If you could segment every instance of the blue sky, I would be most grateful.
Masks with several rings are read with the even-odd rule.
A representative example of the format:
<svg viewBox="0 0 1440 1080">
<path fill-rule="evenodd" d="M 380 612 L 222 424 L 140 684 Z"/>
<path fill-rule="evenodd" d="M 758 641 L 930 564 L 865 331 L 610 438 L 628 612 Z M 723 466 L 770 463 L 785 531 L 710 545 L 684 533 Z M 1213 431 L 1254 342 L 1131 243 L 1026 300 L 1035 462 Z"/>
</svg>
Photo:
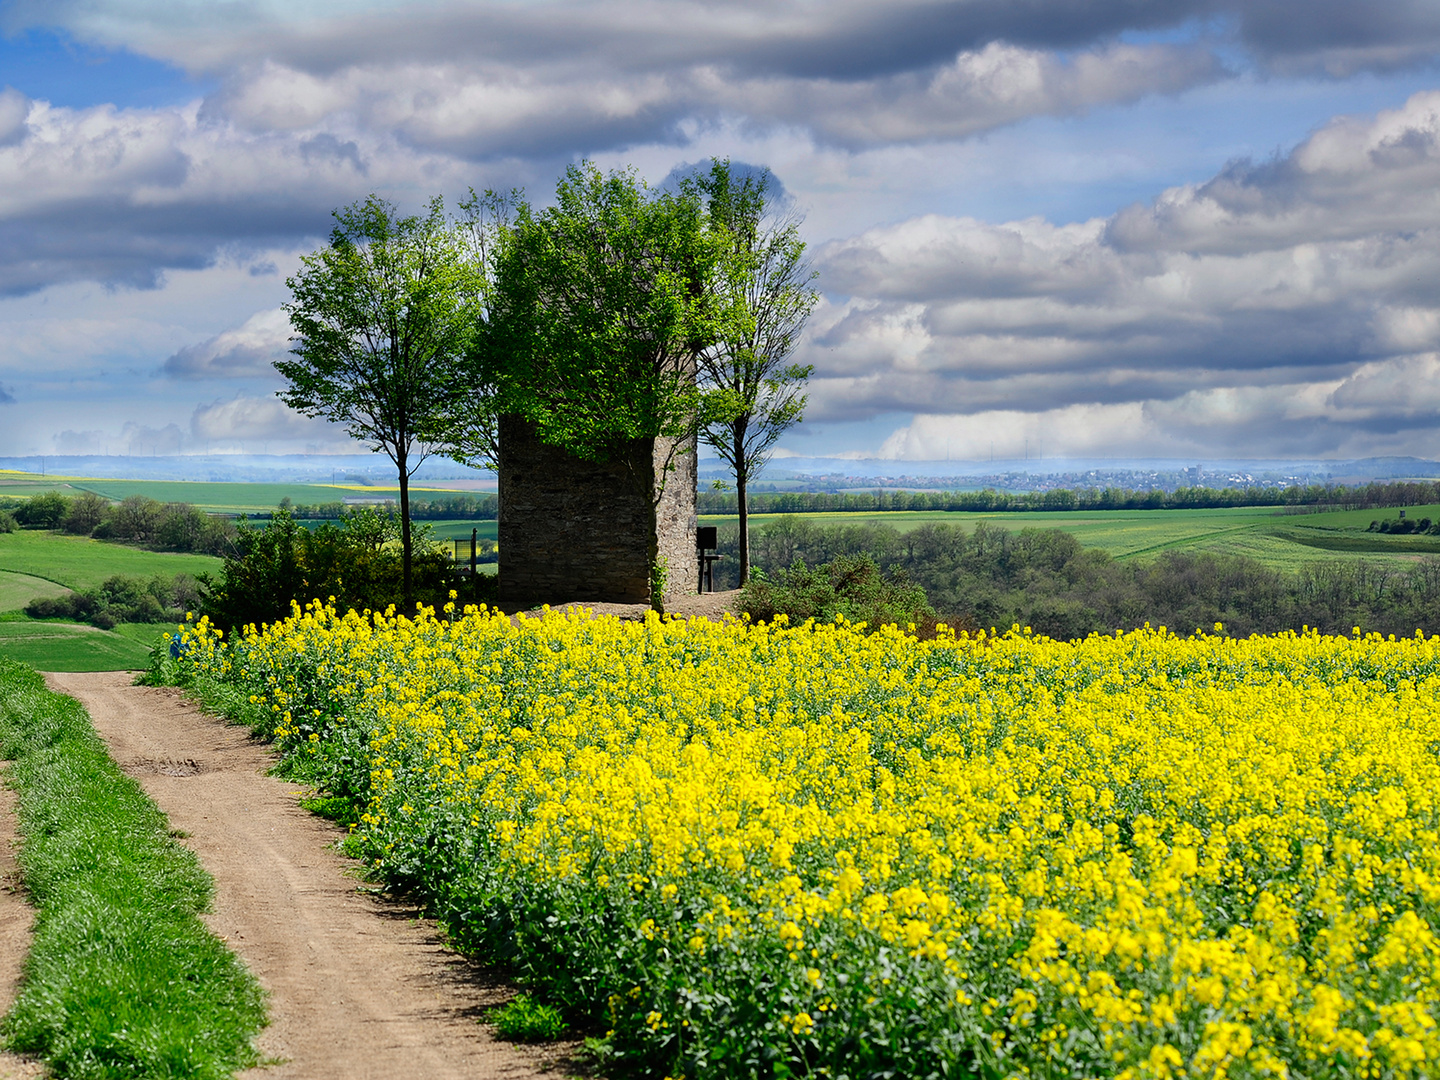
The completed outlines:
<svg viewBox="0 0 1440 1080">
<path fill-rule="evenodd" d="M 1362 5 L 1332 0 L 951 0 L 612 3 L 563 0 L 431 4 L 168 0 L 0 2 L 0 454 L 346 450 L 343 437 L 280 406 L 271 361 L 288 347 L 284 279 L 327 232 L 329 211 L 374 191 L 416 209 L 427 196 L 520 185 L 542 202 L 564 165 L 583 156 L 660 181 L 677 165 L 717 156 L 770 166 L 797 200 L 825 295 L 798 354 L 816 366 L 808 420 L 782 441 L 782 452 L 911 458 L 1011 456 L 1040 443 L 1048 456 L 1343 458 L 1400 452 L 1440 458 L 1440 11 L 1431 0 Z"/>
</svg>

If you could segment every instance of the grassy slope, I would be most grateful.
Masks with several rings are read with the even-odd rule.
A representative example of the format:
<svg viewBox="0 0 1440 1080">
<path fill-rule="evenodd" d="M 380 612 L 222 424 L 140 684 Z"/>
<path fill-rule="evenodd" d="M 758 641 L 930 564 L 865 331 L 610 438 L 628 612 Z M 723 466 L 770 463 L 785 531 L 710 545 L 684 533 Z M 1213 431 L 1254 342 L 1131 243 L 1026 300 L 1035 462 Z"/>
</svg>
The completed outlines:
<svg viewBox="0 0 1440 1080">
<path fill-rule="evenodd" d="M 0 612 L 19 610 L 33 599 L 61 595 L 69 592 L 65 587 L 47 579 L 14 572 L 0 572 Z"/>
<path fill-rule="evenodd" d="M 62 477 L 43 478 L 24 474 L 0 473 L 0 496 L 23 498 L 46 491 L 59 491 L 69 497 L 88 490 L 115 502 L 136 494 L 165 502 L 185 502 L 208 512 L 235 513 L 252 513 L 272 511 L 284 497 L 296 504 L 315 504 L 342 501 L 347 498 L 398 499 L 398 488 L 393 485 L 325 484 L 148 480 Z M 434 494 L 456 494 L 455 489 L 421 485 L 410 487 L 414 497 L 424 498 Z M 487 493 L 466 491 L 461 493 L 482 496 Z"/>
<path fill-rule="evenodd" d="M 1288 517 L 1285 522 L 1291 525 L 1322 529 L 1366 530 L 1371 522 L 1386 519 L 1393 521 L 1399 520 L 1399 508 L 1329 511 L 1318 514 L 1299 514 Z M 1405 508 L 1407 518 L 1413 520 L 1428 518 L 1432 520 L 1440 519 L 1440 505 L 1431 504 Z"/>
<path fill-rule="evenodd" d="M 139 548 L 42 531 L 19 530 L 8 534 L 0 534 L 0 573 L 13 572 L 40 578 L 74 589 L 94 587 L 115 574 L 147 578 L 159 574 L 169 576 L 181 573 L 219 572 L 221 560 L 211 556 L 146 551 Z"/>
<path fill-rule="evenodd" d="M 879 521 L 904 531 L 931 522 L 959 524 L 971 529 L 979 520 L 999 529 L 1054 528 L 1073 534 L 1086 546 L 1097 547 L 1118 558 L 1147 558 L 1169 550 L 1203 549 L 1252 556 L 1276 568 L 1290 571 L 1317 561 L 1389 558 L 1407 562 L 1427 553 L 1440 553 L 1440 537 L 1391 537 L 1364 531 L 1378 517 L 1398 517 L 1397 510 L 1369 510 L 1287 515 L 1267 506 L 1229 509 L 989 513 L 912 512 L 808 514 L 804 516 L 828 524 Z M 90 587 L 112 573 L 143 575 L 218 568 L 219 561 L 205 557 L 158 554 L 90 542 L 91 551 L 42 549 L 38 533 L 0 534 L 0 570 L 17 571 L 75 587 Z M 70 491 L 83 487 L 117 499 L 136 493 L 168 501 L 186 501 L 210 510 L 259 511 L 272 509 L 282 497 L 311 504 L 357 495 L 386 496 L 391 489 L 350 486 L 124 480 L 71 480 Z M 478 528 L 481 538 L 496 539 L 496 521 L 431 522 L 437 540 L 468 538 L 471 528 Z M 1440 519 L 1440 506 L 1408 508 L 1407 517 Z M 733 523 L 734 517 L 704 516 L 705 524 Z M 775 515 L 752 515 L 752 527 L 760 528 Z M 79 546 L 88 542 L 71 538 L 57 538 Z M 12 489 L 0 482 L 0 495 Z"/>
<path fill-rule="evenodd" d="M 169 837 L 166 817 L 112 761 L 77 701 L 48 692 L 35 672 L 0 659 L 0 751 L 13 762 L 8 772 L 20 792 L 21 866 L 27 888 L 39 912 L 21 994 L 2 1024 L 9 1047 L 45 1059 L 57 1076 L 95 1078 L 150 1076 L 219 1079 L 257 1061 L 251 1040 L 265 1022 L 262 992 L 251 974 L 196 916 L 208 906 L 214 885 L 193 854 Z"/>
<path fill-rule="evenodd" d="M 138 670 L 146 666 L 151 646 L 159 635 L 173 628 L 163 625 L 121 625 L 110 631 L 70 622 L 26 619 L 0 622 L 0 656 L 43 670 L 71 672 Z"/>
<path fill-rule="evenodd" d="M 0 470 L 0 499 L 9 498 L 25 499 L 37 494 L 53 491 L 58 491 L 67 496 L 79 495 L 81 489 L 61 478 L 45 478 L 23 474 L 12 473 Z"/>
<path fill-rule="evenodd" d="M 498 534 L 498 524 L 495 519 L 485 520 L 442 521 L 427 521 L 422 523 L 432 527 L 434 538 L 448 543 L 454 539 L 470 540 L 472 529 L 477 530 L 479 539 L 497 540 Z"/>
<path fill-rule="evenodd" d="M 221 560 L 205 556 L 159 553 L 40 531 L 22 531 L 0 535 L 0 613 L 17 611 L 34 596 L 59 594 L 67 588 L 91 588 L 116 573 L 137 577 L 218 570 Z M 0 655 L 42 670 L 71 672 L 143 669 L 155 638 L 171 627 L 151 624 L 119 626 L 110 632 L 75 623 L 49 620 L 7 619 L 0 621 Z"/>
<path fill-rule="evenodd" d="M 286 483 L 243 483 L 131 480 L 84 479 L 71 481 L 72 486 L 118 501 L 132 495 L 142 495 L 164 502 L 188 503 L 208 512 L 263 512 L 273 510 L 284 497 L 298 504 L 313 504 L 340 501 L 349 496 L 363 495 L 372 489 L 339 486 Z M 377 491 L 377 497 L 383 497 L 384 491 Z"/>
</svg>

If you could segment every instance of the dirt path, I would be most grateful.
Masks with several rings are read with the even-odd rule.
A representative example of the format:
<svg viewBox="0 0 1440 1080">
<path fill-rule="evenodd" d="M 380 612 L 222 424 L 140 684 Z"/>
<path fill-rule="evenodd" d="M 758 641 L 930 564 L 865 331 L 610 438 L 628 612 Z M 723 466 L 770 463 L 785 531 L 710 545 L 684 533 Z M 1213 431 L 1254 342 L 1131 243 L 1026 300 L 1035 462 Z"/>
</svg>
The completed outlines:
<svg viewBox="0 0 1440 1080">
<path fill-rule="evenodd" d="M 17 840 L 15 810 L 17 799 L 15 790 L 0 786 L 0 1015 L 9 1010 L 15 998 L 24 961 L 29 949 L 34 910 L 30 905 L 21 886 L 15 855 Z M 0 1080 L 21 1080 L 45 1075 L 41 1066 L 16 1055 L 0 1052 Z"/>
<path fill-rule="evenodd" d="M 545 1071 L 546 1060 L 528 1049 L 493 1040 L 476 1019 L 510 992 L 479 969 L 443 949 L 431 925 L 416 918 L 416 912 L 360 892 L 348 861 L 332 848 L 341 831 L 297 806 L 298 787 L 265 775 L 274 758 L 242 730 L 211 717 L 182 701 L 177 690 L 133 687 L 127 673 L 47 674 L 49 687 L 83 702 L 116 761 L 142 784 L 216 879 L 217 899 L 207 922 L 242 957 L 270 993 L 271 1025 L 257 1040 L 262 1055 L 282 1063 L 240 1075 L 267 1080 L 375 1080 L 410 1077 L 428 1080 L 538 1077 Z"/>
</svg>

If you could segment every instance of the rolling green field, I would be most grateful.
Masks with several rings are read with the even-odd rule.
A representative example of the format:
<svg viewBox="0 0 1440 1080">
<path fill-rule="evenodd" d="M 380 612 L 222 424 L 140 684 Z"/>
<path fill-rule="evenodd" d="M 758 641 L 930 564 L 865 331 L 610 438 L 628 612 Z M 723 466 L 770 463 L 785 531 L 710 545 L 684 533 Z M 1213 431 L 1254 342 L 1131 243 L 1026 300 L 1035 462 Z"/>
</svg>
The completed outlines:
<svg viewBox="0 0 1440 1080">
<path fill-rule="evenodd" d="M 135 494 L 162 501 L 188 503 L 210 513 L 237 514 L 270 512 L 286 497 L 296 504 L 310 505 L 342 501 L 348 498 L 373 499 L 398 499 L 398 489 L 392 486 L 368 486 L 352 484 L 247 483 L 51 477 L 0 471 L 0 497 L 25 498 L 45 491 L 56 491 L 72 496 L 87 490 L 116 502 Z M 442 487 L 411 486 L 412 497 L 422 498 L 435 494 L 456 494 Z"/>
<path fill-rule="evenodd" d="M 0 621 L 0 655 L 40 670 L 78 672 L 140 669 L 145 667 L 151 647 L 159 636 L 172 628 L 160 625 L 122 624 L 110 632 L 86 625 L 59 621 L 22 619 L 15 621 Z"/>
<path fill-rule="evenodd" d="M 68 591 L 64 586 L 44 578 L 14 572 L 0 572 L 0 612 L 19 610 L 32 600 L 40 598 L 62 595 Z"/>
<path fill-rule="evenodd" d="M 150 624 L 123 624 L 110 631 L 72 622 L 26 619 L 19 611 L 32 599 L 96 586 L 115 574 L 144 578 L 218 570 L 222 560 L 206 556 L 150 552 L 126 546 L 38 531 L 22 531 L 0 535 L 0 654 L 45 671 L 99 671 L 144 668 L 151 644 L 169 627 Z"/>
<path fill-rule="evenodd" d="M 868 522 L 884 523 L 904 532 L 928 524 L 952 524 L 971 529 L 980 521 L 992 527 L 1013 530 L 1029 528 L 1057 529 L 1075 535 L 1086 547 L 1098 547 L 1118 558 L 1126 558 L 1178 547 L 1206 546 L 1234 534 L 1268 530 L 1279 520 L 1273 508 L 1259 507 L 1210 510 L 1161 510 L 983 513 L 932 511 L 876 513 L 817 513 L 804 515 L 807 519 L 828 525 Z M 762 528 L 778 515 L 751 515 L 751 530 Z M 734 516 L 705 516 L 703 523 L 721 525 L 735 522 Z"/>
<path fill-rule="evenodd" d="M 78 589 L 94 587 L 115 574 L 148 578 L 160 573 L 168 577 L 178 573 L 218 572 L 223 561 L 218 558 L 203 555 L 153 552 L 123 545 L 41 531 L 20 530 L 9 534 L 0 534 L 0 582 L 10 575 L 23 575 L 46 580 L 67 588 Z"/>
<path fill-rule="evenodd" d="M 1289 514 L 1271 507 L 1190 510 L 1153 510 L 985 513 L 933 511 L 877 513 L 815 513 L 802 516 L 825 525 L 877 522 L 905 531 L 927 524 L 955 524 L 970 529 L 982 521 L 991 527 L 1018 531 L 1027 528 L 1057 529 L 1072 534 L 1085 546 L 1100 548 L 1118 559 L 1144 558 L 1175 550 L 1208 550 L 1254 558 L 1274 568 L 1291 572 L 1311 562 L 1391 559 L 1409 561 L 1440 552 L 1440 536 L 1388 535 L 1366 531 L 1372 520 L 1399 518 L 1397 509 L 1342 511 L 1313 514 Z M 1407 517 L 1440 519 L 1440 506 L 1407 508 Z M 778 515 L 751 515 L 751 530 L 761 529 Z M 703 516 L 703 524 L 734 524 L 734 516 Z"/>
<path fill-rule="evenodd" d="M 451 521 L 429 521 L 422 524 L 430 526 L 434 539 L 448 543 L 456 539 L 469 540 L 473 529 L 478 531 L 478 539 L 496 541 L 498 534 L 498 523 L 495 519 L 483 520 Z"/>
<path fill-rule="evenodd" d="M 252 513 L 273 511 L 282 499 L 289 498 L 294 504 L 312 504 L 341 501 L 345 498 L 373 491 L 376 498 L 385 497 L 383 489 L 353 489 L 341 486 L 270 483 L 222 483 L 171 481 L 81 479 L 69 481 L 73 488 L 92 492 L 110 500 L 119 501 L 133 495 L 141 495 L 163 502 L 189 503 L 209 513 Z"/>
</svg>

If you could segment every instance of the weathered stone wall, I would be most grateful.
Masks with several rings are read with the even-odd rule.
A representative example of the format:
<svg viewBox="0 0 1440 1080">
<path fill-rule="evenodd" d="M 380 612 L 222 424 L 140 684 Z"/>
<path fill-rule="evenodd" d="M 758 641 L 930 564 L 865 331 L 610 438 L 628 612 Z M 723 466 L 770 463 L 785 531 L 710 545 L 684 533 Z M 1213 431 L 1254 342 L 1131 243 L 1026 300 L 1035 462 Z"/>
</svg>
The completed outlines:
<svg viewBox="0 0 1440 1080">
<path fill-rule="evenodd" d="M 649 551 L 653 541 L 670 566 L 667 595 L 695 593 L 696 464 L 693 446 L 681 454 L 663 441 L 638 441 L 608 463 L 586 462 L 539 440 L 530 424 L 510 416 L 500 422 L 499 499 L 499 594 L 502 602 L 531 604 L 584 600 L 621 603 L 650 602 Z M 658 508 L 654 499 L 655 485 L 662 475 L 666 477 Z M 668 460 L 675 467 L 667 473 L 662 472 Z"/>
<path fill-rule="evenodd" d="M 666 598 L 697 594 L 698 566 L 696 543 L 697 518 L 697 449 L 694 438 L 679 444 L 674 440 L 654 440 L 653 471 L 654 482 L 663 482 L 664 488 L 658 501 L 655 526 L 659 558 L 664 560 L 667 567 Z"/>
</svg>

